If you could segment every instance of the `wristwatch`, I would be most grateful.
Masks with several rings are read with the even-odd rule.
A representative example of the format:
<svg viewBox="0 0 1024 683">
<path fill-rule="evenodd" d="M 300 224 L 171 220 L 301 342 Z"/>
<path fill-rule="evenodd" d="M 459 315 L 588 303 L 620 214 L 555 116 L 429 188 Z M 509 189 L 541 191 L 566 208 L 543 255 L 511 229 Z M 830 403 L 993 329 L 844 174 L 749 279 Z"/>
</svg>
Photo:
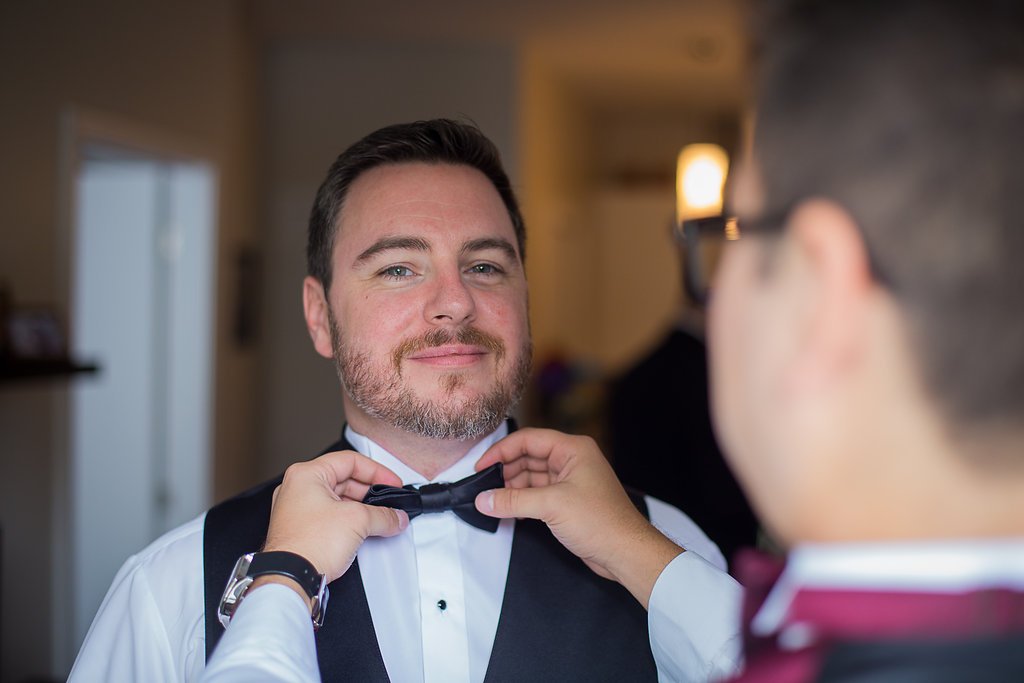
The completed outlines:
<svg viewBox="0 0 1024 683">
<path fill-rule="evenodd" d="M 221 598 L 218 609 L 218 617 L 221 624 L 226 628 L 250 586 L 257 576 L 276 574 L 291 578 L 301 586 L 312 602 L 312 617 L 314 628 L 322 626 L 329 594 L 324 574 L 318 574 L 314 566 L 306 559 L 296 553 L 278 551 L 244 554 L 238 559 Z"/>
</svg>

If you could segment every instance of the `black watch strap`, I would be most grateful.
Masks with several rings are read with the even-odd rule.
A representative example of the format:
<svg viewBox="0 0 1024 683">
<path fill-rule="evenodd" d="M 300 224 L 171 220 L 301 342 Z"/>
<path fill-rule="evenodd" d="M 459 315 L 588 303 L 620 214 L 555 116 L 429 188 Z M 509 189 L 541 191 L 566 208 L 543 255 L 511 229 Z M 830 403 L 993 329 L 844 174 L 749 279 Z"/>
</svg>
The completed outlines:
<svg viewBox="0 0 1024 683">
<path fill-rule="evenodd" d="M 246 575 L 254 579 L 260 576 L 274 574 L 289 577 L 299 584 L 310 599 L 318 598 L 323 577 L 308 560 L 297 554 L 284 551 L 257 552 L 253 557 Z"/>
</svg>

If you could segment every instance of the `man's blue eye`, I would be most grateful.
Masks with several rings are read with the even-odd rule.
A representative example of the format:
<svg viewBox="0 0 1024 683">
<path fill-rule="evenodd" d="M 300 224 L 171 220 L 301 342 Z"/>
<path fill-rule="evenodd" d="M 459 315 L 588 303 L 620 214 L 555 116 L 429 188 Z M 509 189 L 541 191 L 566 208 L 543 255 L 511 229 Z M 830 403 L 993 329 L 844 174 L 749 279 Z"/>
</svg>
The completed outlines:
<svg viewBox="0 0 1024 683">
<path fill-rule="evenodd" d="M 399 278 L 406 277 L 412 274 L 412 272 L 408 267 L 396 265 L 387 268 L 382 271 L 382 274 L 386 276 Z"/>
<path fill-rule="evenodd" d="M 491 264 L 476 264 L 470 268 L 470 272 L 480 274 L 490 274 L 498 272 L 497 268 Z"/>
</svg>

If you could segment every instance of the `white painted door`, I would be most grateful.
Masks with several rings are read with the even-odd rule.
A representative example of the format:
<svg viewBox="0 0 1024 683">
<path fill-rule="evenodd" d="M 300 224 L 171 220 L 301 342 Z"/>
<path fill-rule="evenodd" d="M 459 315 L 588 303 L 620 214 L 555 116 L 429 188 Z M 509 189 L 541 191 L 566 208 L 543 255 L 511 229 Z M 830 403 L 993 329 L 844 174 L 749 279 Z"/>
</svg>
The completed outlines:
<svg viewBox="0 0 1024 683">
<path fill-rule="evenodd" d="M 72 550 L 72 646 L 77 650 L 119 565 L 161 533 L 201 512 L 209 504 L 211 373 L 213 334 L 215 181 L 208 167 L 125 154 L 110 148 L 86 148 L 77 180 L 73 244 L 72 327 L 75 357 L 96 360 L 101 372 L 73 384 L 71 403 L 70 497 Z"/>
</svg>

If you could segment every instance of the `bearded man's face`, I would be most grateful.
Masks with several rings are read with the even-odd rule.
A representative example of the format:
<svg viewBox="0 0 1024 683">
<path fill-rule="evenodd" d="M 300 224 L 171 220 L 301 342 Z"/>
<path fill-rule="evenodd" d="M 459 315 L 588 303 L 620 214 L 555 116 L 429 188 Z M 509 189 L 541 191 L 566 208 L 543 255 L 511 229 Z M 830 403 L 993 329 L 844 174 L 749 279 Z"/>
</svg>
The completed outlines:
<svg viewBox="0 0 1024 683">
<path fill-rule="evenodd" d="M 521 394 L 529 373 L 531 354 L 525 276 L 509 214 L 490 181 L 476 169 L 460 165 L 411 163 L 381 166 L 364 173 L 351 186 L 343 208 L 334 247 L 333 278 L 327 297 L 331 349 L 317 347 L 320 352 L 333 357 L 346 394 L 346 414 L 356 411 L 419 435 L 445 439 L 471 439 L 490 432 L 505 418 Z"/>
</svg>

